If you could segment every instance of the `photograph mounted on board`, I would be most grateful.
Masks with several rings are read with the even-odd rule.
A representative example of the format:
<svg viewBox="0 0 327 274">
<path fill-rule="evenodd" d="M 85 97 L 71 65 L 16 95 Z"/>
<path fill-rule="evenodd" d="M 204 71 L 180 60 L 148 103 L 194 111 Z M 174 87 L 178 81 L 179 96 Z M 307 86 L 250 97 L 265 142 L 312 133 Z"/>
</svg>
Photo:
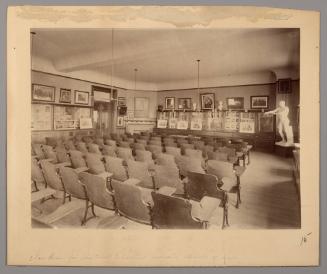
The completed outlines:
<svg viewBox="0 0 327 274">
<path fill-rule="evenodd" d="M 227 106 L 228 110 L 237 110 L 244 109 L 244 97 L 230 97 L 226 99 L 227 101 Z"/>
<path fill-rule="evenodd" d="M 206 93 L 204 94 L 200 94 L 201 104 L 201 109 L 204 110 L 212 110 L 214 109 L 215 95 L 214 93 Z"/>
<path fill-rule="evenodd" d="M 88 105 L 89 103 L 89 93 L 84 91 L 77 91 L 76 89 L 75 94 L 75 103 L 78 104 Z"/>
<path fill-rule="evenodd" d="M 251 107 L 251 109 L 267 109 L 269 106 L 269 96 L 252 96 L 250 97 L 251 103 L 250 101 Z"/>
<path fill-rule="evenodd" d="M 37 101 L 55 102 L 55 87 L 53 86 L 49 86 L 37 84 L 32 84 L 32 100 Z"/>
</svg>

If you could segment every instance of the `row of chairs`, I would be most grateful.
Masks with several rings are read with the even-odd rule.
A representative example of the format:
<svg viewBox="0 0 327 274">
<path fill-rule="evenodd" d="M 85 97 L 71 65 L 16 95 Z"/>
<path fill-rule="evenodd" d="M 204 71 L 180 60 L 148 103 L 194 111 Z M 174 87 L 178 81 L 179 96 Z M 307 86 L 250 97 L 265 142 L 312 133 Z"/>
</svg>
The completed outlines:
<svg viewBox="0 0 327 274">
<path fill-rule="evenodd" d="M 94 205 L 104 208 L 117 211 L 117 213 L 135 221 L 147 224 L 151 224 L 153 228 L 206 228 L 212 215 L 218 207 L 222 209 L 223 222 L 222 226 L 228 225 L 227 198 L 226 192 L 221 190 L 217 186 L 218 180 L 216 176 L 212 175 L 196 173 L 190 173 L 188 177 L 187 187 L 188 199 L 171 195 L 177 190 L 174 188 L 165 186 L 157 190 L 152 190 L 144 188 L 139 185 L 140 180 L 130 178 L 123 182 L 108 180 L 102 176 L 98 176 L 85 171 L 78 171 L 69 167 L 61 166 L 57 169 L 55 165 L 45 159 L 39 162 L 47 187 L 59 191 L 63 192 L 63 202 L 65 204 L 67 197 L 71 203 L 71 196 L 86 201 L 84 215 L 81 222 L 82 225 L 86 223 L 88 219 L 88 212 L 91 207 L 92 217 L 96 216 Z M 111 177 L 109 173 L 107 178 Z"/>
</svg>

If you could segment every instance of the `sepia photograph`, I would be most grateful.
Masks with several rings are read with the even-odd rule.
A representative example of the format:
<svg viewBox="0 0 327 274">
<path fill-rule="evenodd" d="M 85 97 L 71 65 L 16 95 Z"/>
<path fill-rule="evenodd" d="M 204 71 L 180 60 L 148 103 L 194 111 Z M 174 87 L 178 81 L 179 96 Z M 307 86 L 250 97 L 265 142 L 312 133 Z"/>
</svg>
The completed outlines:
<svg viewBox="0 0 327 274">
<path fill-rule="evenodd" d="M 15 192 L 25 196 L 18 201 L 24 209 L 24 229 L 35 236 L 33 244 L 23 246 L 33 251 L 17 254 L 18 243 L 10 239 L 10 261 L 18 264 L 124 266 L 246 266 L 317 264 L 317 244 L 319 237 L 316 216 L 319 197 L 317 177 L 309 174 L 316 171 L 303 164 L 303 153 L 313 166 L 315 160 L 307 149 L 307 130 L 303 130 L 308 108 L 317 103 L 315 69 L 319 68 L 311 53 L 311 93 L 302 93 L 307 84 L 301 78 L 303 68 L 302 41 L 313 42 L 318 39 L 304 39 L 309 33 L 294 23 L 284 22 L 265 24 L 252 18 L 246 25 L 236 20 L 241 15 L 232 9 L 226 9 L 231 15 L 223 25 L 216 24 L 225 20 L 205 24 L 200 28 L 176 23 L 174 27 L 160 23 L 152 25 L 140 22 L 142 27 L 132 27 L 128 24 L 98 24 L 88 26 L 81 22 L 66 26 L 62 22 L 45 26 L 34 24 L 28 30 L 29 39 L 23 40 L 31 49 L 25 53 L 29 58 L 25 69 L 30 75 L 26 80 L 24 108 L 29 110 L 26 124 L 29 138 L 22 144 L 22 150 L 27 151 L 25 158 L 32 163 L 22 175 L 25 186 L 20 191 L 17 176 L 9 190 L 9 203 L 15 200 Z M 47 245 L 56 239 L 65 246 L 71 241 L 79 242 L 72 251 L 71 246 L 63 248 L 61 254 L 56 246 Z M 125 10 L 104 9 L 102 16 L 111 12 L 116 16 Z M 312 136 L 319 133 L 314 121 L 311 130 Z M 288 259 L 285 250 L 293 250 L 294 259 Z M 190 11 L 201 14 L 204 10 L 194 6 Z M 46 253 L 37 255 L 43 243 L 46 247 Z M 141 7 L 148 12 L 162 9 Z M 113 246 L 112 250 L 104 250 L 108 243 Z M 16 9 L 24 13 L 29 14 L 29 9 Z M 17 206 L 8 206 L 8 210 L 15 211 Z M 133 14 L 139 10 L 132 7 L 129 11 Z M 319 121 L 316 112 L 311 120 Z M 15 37 L 10 43 L 15 46 L 17 42 Z M 307 54 L 313 50 L 313 46 L 307 48 Z M 13 229 L 11 215 L 9 231 Z M 167 10 L 179 12 L 178 7 Z M 25 20 L 20 14 L 17 20 Z M 125 115 L 119 115 L 122 107 Z M 212 11 L 204 8 L 213 17 Z M 49 16 L 52 10 L 45 9 Z M 276 250 L 276 259 L 271 259 Z M 47 236 L 48 242 L 41 242 Z M 8 152 L 15 156 L 14 150 Z"/>
</svg>

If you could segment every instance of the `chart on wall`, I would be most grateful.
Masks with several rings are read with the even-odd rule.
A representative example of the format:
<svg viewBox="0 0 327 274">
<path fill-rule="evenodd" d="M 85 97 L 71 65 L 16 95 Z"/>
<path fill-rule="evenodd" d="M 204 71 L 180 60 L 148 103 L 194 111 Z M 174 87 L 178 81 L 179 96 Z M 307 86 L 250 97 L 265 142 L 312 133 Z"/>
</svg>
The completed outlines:
<svg viewBox="0 0 327 274">
<path fill-rule="evenodd" d="M 246 112 L 248 113 L 243 112 L 245 113 L 241 113 L 240 120 L 239 132 L 244 133 L 255 133 L 255 114 Z"/>
<path fill-rule="evenodd" d="M 226 130 L 228 130 L 235 131 L 239 129 L 239 113 L 237 112 L 233 112 L 227 111 L 225 117 L 225 121 L 224 125 Z"/>
<path fill-rule="evenodd" d="M 34 130 L 52 130 L 52 112 L 53 110 L 52 105 L 46 104 L 32 104 L 31 107 L 31 129 Z"/>
</svg>

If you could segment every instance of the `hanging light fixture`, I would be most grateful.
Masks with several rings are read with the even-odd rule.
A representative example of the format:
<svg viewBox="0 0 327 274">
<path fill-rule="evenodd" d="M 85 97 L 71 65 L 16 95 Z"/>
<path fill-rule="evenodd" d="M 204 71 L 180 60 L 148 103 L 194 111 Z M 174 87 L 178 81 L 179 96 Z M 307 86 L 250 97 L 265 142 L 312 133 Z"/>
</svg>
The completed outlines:
<svg viewBox="0 0 327 274">
<path fill-rule="evenodd" d="M 134 91 L 136 91 L 136 89 L 137 75 L 138 70 L 136 67 L 134 70 Z"/>
<path fill-rule="evenodd" d="M 110 81 L 111 93 L 111 99 L 113 99 L 113 81 L 114 65 L 114 30 L 112 27 L 111 38 L 111 77 Z"/>
<path fill-rule="evenodd" d="M 30 60 L 31 64 L 31 70 L 33 70 L 33 55 L 32 57 L 33 53 L 34 41 L 34 37 L 36 34 L 35 32 L 31 31 L 30 34 L 30 47 L 31 61 Z"/>
<path fill-rule="evenodd" d="M 198 98 L 200 98 L 200 59 L 198 59 L 196 60 L 197 64 L 197 86 Z M 199 112 L 200 110 L 199 106 L 193 105 L 193 110 L 197 109 Z"/>
</svg>

